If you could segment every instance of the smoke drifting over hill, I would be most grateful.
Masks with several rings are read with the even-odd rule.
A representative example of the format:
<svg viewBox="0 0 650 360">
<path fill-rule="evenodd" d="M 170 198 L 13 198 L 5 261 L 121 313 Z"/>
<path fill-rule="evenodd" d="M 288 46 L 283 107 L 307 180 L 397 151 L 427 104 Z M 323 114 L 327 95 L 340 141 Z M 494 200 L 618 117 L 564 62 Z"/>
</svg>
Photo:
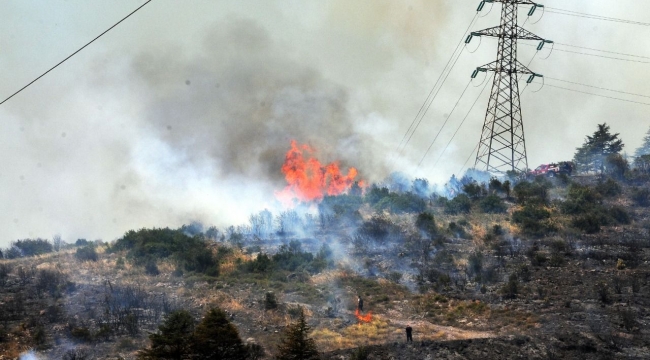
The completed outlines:
<svg viewBox="0 0 650 360">
<path fill-rule="evenodd" d="M 458 7 L 457 1 L 391 1 L 263 2 L 255 1 L 221 2 L 198 1 L 179 7 L 176 1 L 153 2 L 119 27 L 0 108 L 3 121 L 0 184 L 5 190 L 0 202 L 1 221 L 0 246 L 18 238 L 61 235 L 67 240 L 83 237 L 111 239 L 132 228 L 179 225 L 194 220 L 221 226 L 244 221 L 250 213 L 275 205 L 274 193 L 285 185 L 280 169 L 292 138 L 318 149 L 317 158 L 324 163 L 340 160 L 341 168 L 357 167 L 360 177 L 372 183 L 395 171 L 442 181 L 460 168 L 477 141 L 484 105 L 479 105 L 436 169 L 427 163 L 416 173 L 418 161 L 469 77 L 472 69 L 493 59 L 494 44 L 484 45 L 476 55 L 463 57 L 416 135 L 400 157 L 394 150 L 473 14 L 476 5 Z M 0 91 L 8 95 L 132 10 L 132 2 L 116 3 L 109 8 L 87 3 L 62 3 L 35 13 L 27 2 L 9 2 L 0 6 L 8 18 L 1 43 L 7 54 L 0 61 L 7 73 Z M 553 150 L 553 157 L 569 157 L 572 150 L 601 118 L 587 119 L 584 115 L 571 123 Z M 566 124 L 565 107 L 540 102 L 524 107 L 527 116 L 551 111 L 543 118 Z M 526 121 L 529 153 L 546 145 L 547 136 L 536 136 L 549 124 L 539 118 Z M 566 34 L 565 27 L 542 27 L 543 21 L 530 30 L 556 40 Z M 453 121 L 431 152 L 437 154 L 457 123 Z M 476 25 L 476 29 L 495 25 L 497 10 Z M 613 126 L 613 132 L 624 132 L 624 127 Z"/>
</svg>

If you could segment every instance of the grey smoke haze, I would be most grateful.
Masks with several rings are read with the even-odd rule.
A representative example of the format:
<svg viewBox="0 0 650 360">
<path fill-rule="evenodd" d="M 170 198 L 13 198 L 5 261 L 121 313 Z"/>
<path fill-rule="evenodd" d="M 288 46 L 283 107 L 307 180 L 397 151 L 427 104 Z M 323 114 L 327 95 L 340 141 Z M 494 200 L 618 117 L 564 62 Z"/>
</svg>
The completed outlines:
<svg viewBox="0 0 650 360">
<path fill-rule="evenodd" d="M 441 182 L 459 169 L 478 140 L 487 100 L 485 93 L 440 164 L 431 167 L 479 90 L 471 88 L 421 168 L 415 167 L 475 68 L 493 60 L 497 43 L 486 39 L 475 54 L 464 53 L 412 141 L 400 157 L 394 150 L 469 22 L 479 2 L 437 1 L 241 1 L 233 2 L 156 0 L 103 38 L 2 107 L 1 159 L 0 247 L 18 238 L 59 234 L 69 241 L 80 237 L 113 239 L 127 230 L 147 226 L 177 226 L 195 219 L 220 226 L 247 221 L 248 214 L 274 205 L 273 193 L 284 185 L 279 169 L 291 139 L 315 146 L 322 161 L 340 160 L 343 167 L 356 166 L 365 180 L 380 180 L 395 170 Z M 139 1 L 91 2 L 73 1 L 15 1 L 1 3 L 0 46 L 1 94 L 12 93 L 143 2 Z M 522 96 L 530 165 L 572 157 L 573 151 L 598 124 L 607 121 L 623 138 L 631 154 L 650 124 L 645 116 L 646 108 L 547 88 Z M 645 55 L 644 28 L 548 14 L 539 23 L 525 26 L 538 34 L 560 42 Z M 556 52 L 546 61 L 541 53 L 530 67 L 545 75 L 634 92 L 647 93 L 643 75 L 648 64 L 623 63 Z M 642 21 L 650 6 L 629 0 L 612 5 L 603 0 L 569 9 Z M 477 30 L 498 24 L 498 5 L 473 27 Z M 534 48 L 521 47 L 522 62 L 528 63 Z M 546 5 L 568 8 L 571 4 L 553 0 Z M 621 66 L 614 77 L 612 66 Z"/>
</svg>

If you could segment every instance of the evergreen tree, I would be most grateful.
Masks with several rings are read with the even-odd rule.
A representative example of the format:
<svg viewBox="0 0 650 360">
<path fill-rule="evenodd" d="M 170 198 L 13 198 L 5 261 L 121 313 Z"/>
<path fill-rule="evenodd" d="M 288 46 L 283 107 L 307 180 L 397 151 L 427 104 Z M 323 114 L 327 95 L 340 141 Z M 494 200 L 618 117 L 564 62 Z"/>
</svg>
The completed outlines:
<svg viewBox="0 0 650 360">
<path fill-rule="evenodd" d="M 643 139 L 643 143 L 635 152 L 635 156 L 638 157 L 645 155 L 650 155 L 650 128 Z"/>
<path fill-rule="evenodd" d="M 196 328 L 194 334 L 194 339 L 193 354 L 197 355 L 199 359 L 232 360 L 240 360 L 249 358 L 249 351 L 242 341 L 235 326 L 230 323 L 224 311 L 217 308 L 212 308 L 206 315 Z"/>
<path fill-rule="evenodd" d="M 185 359 L 191 352 L 191 339 L 194 328 L 194 320 L 191 314 L 185 310 L 179 310 L 169 314 L 166 320 L 159 327 L 159 331 L 150 335 L 151 347 L 142 351 L 138 354 L 138 358 L 143 360 L 166 359 Z"/>
<path fill-rule="evenodd" d="M 574 156 L 574 162 L 584 171 L 603 171 L 607 157 L 613 154 L 618 154 L 624 147 L 622 140 L 618 139 L 619 134 L 611 134 L 609 126 L 605 123 L 598 125 L 598 130 L 592 136 L 588 136 L 581 148 L 578 148 Z"/>
<path fill-rule="evenodd" d="M 320 359 L 314 340 L 308 337 L 311 328 L 307 325 L 303 309 L 301 309 L 299 318 L 296 323 L 290 325 L 287 329 L 281 342 L 278 346 L 279 353 L 276 358 L 278 360 L 316 360 Z"/>
</svg>

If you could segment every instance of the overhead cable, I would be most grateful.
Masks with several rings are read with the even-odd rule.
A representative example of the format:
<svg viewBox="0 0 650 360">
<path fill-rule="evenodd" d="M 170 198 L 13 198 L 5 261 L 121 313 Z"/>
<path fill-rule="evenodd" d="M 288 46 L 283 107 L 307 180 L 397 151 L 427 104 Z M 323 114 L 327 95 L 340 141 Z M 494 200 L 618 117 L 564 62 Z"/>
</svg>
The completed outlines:
<svg viewBox="0 0 650 360">
<path fill-rule="evenodd" d="M 460 129 L 465 122 L 472 111 L 474 107 L 480 98 L 480 97 L 486 88 L 489 83 L 489 82 L 486 81 L 481 91 L 465 116 L 459 125 L 449 141 L 443 150 L 440 154 L 433 166 L 434 169 L 435 167 L 441 159 L 446 151 L 449 147 L 455 137 L 458 133 Z"/>
<path fill-rule="evenodd" d="M 613 54 L 626 56 L 640 58 L 650 59 L 650 56 L 646 56 L 636 55 L 624 53 L 605 50 L 598 49 L 587 47 L 580 46 L 563 43 L 555 42 L 556 45 L 558 45 L 576 48 L 594 51 Z"/>
<path fill-rule="evenodd" d="M 462 93 L 449 114 L 447 116 L 443 124 L 434 138 L 425 152 L 425 153 L 419 163 L 418 162 L 418 167 L 420 166 L 426 157 L 428 153 L 432 147 L 442 131 L 446 125 L 448 121 L 456 109 L 468 88 L 471 83 L 471 79 L 470 79 Z"/>
<path fill-rule="evenodd" d="M 64 59 L 24 86 L 20 89 L 2 101 L 0 105 L 4 104 L 6 102 L 46 75 L 53 70 L 68 60 L 91 44 L 98 39 L 104 35 L 138 11 L 153 0 L 147 0 L 147 1 L 113 25 L 93 39 Z"/>
<path fill-rule="evenodd" d="M 621 101 L 631 103 L 650 106 L 650 103 L 646 103 L 637 101 L 630 100 L 619 98 L 603 95 L 593 93 L 579 90 L 572 89 L 564 87 L 557 86 L 555 85 L 545 84 L 545 86 L 561 89 L 574 92 L 590 95 L 609 99 Z M 540 82 L 536 82 L 534 83 L 538 83 Z"/>
<path fill-rule="evenodd" d="M 556 8 L 546 6 L 546 12 L 561 15 L 578 17 L 604 21 L 615 22 L 633 25 L 646 26 L 650 26 L 650 23 L 641 22 L 625 19 L 619 18 L 609 17 L 598 15 L 584 13 L 573 11 Z"/>
<path fill-rule="evenodd" d="M 434 100 L 445 81 L 461 55 L 465 47 L 461 48 L 465 36 L 474 24 L 478 17 L 479 13 L 477 12 L 462 36 L 454 51 L 448 61 L 436 82 L 432 88 L 423 104 L 404 135 L 397 148 L 397 152 L 404 149 L 408 143 Z M 455 60 L 453 60 L 460 47 L 461 49 Z M 446 73 L 448 68 L 450 72 Z M 439 82 L 443 79 L 441 83 Z"/>
<path fill-rule="evenodd" d="M 629 95 L 637 96 L 641 97 L 650 98 L 650 96 L 636 93 L 626 92 L 618 90 L 610 89 L 602 87 L 595 86 L 581 83 L 564 80 L 551 77 L 545 76 L 545 78 L 550 79 L 556 81 L 582 86 L 607 91 L 624 94 Z"/>
</svg>

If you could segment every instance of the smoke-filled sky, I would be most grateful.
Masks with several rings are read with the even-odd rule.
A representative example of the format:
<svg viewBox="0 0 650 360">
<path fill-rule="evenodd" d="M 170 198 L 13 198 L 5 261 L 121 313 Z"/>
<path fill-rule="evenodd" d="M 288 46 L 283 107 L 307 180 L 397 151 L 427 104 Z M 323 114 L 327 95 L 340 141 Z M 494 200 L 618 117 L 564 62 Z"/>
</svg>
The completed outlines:
<svg viewBox="0 0 650 360">
<path fill-rule="evenodd" d="M 322 162 L 340 160 L 342 167 L 356 166 L 365 180 L 376 181 L 395 171 L 442 182 L 460 169 L 479 139 L 488 93 L 483 94 L 444 157 L 434 169 L 435 161 L 481 89 L 471 86 L 420 168 L 416 166 L 466 85 L 473 68 L 494 61 L 497 41 L 485 38 L 474 55 L 465 50 L 414 137 L 401 155 L 395 150 L 473 16 L 479 1 L 438 0 L 188 1 L 154 0 L 132 17 L 1 107 L 0 247 L 20 238 L 61 236 L 69 242 L 79 238 L 112 240 L 132 228 L 179 225 L 195 220 L 219 226 L 246 222 L 249 214 L 275 205 L 274 195 L 284 184 L 280 168 L 291 139 L 314 146 Z M 0 2 L 0 97 L 4 99 L 139 6 L 144 1 L 8 0 Z M 650 125 L 647 106 L 621 102 L 546 87 L 539 92 L 528 91 L 521 96 L 530 166 L 572 158 L 574 149 L 604 121 L 620 134 L 632 154 Z M 525 26 L 540 36 L 562 43 L 647 56 L 649 28 L 547 13 L 537 24 L 540 13 Z M 648 95 L 646 65 L 555 51 L 544 61 L 548 48 L 536 57 L 530 68 L 550 77 Z M 546 6 L 647 22 L 650 4 L 635 0 L 545 1 Z M 496 6 L 472 28 L 476 30 L 498 25 L 500 7 Z M 521 45 L 520 60 L 527 65 L 535 48 Z M 646 102 L 643 98 L 611 93 L 602 94 Z M 474 40 L 468 50 L 474 50 L 480 41 Z M 528 9 L 520 10 L 521 24 Z M 599 90 L 573 86 L 586 92 Z"/>
</svg>

